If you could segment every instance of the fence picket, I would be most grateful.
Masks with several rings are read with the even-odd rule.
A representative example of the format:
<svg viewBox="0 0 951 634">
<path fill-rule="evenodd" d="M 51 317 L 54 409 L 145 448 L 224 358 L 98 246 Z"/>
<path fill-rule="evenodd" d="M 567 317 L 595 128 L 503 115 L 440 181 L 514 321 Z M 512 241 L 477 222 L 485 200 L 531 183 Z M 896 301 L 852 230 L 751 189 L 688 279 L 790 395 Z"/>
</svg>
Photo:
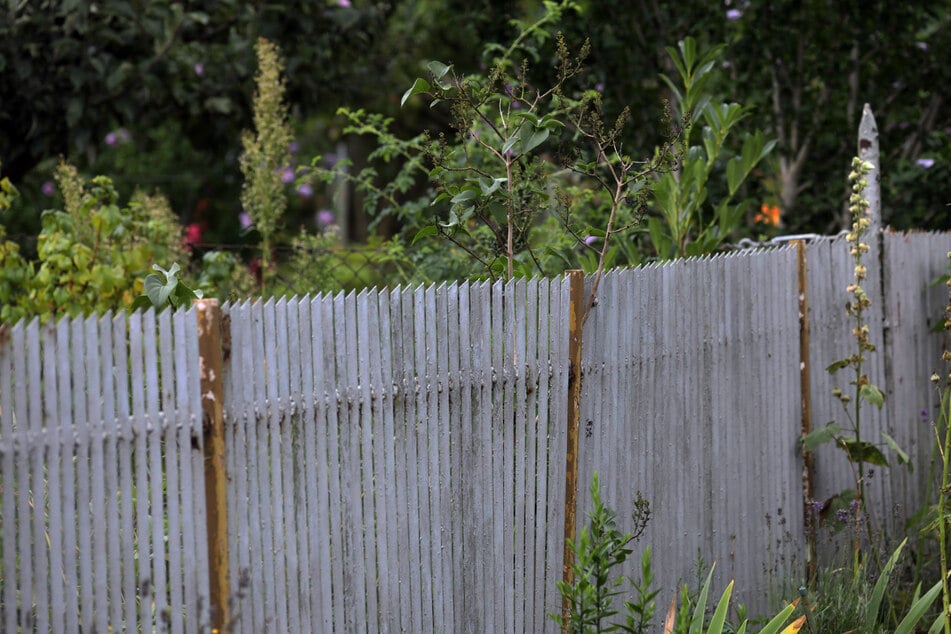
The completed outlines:
<svg viewBox="0 0 951 634">
<path fill-rule="evenodd" d="M 4 521 L 2 528 L 3 544 L 7 545 L 17 540 L 17 512 L 18 488 L 15 483 L 16 463 L 15 456 L 19 447 L 13 405 L 13 365 L 14 353 L 10 340 L 17 331 L 5 327 L 2 334 L 5 340 L 0 348 L 0 409 L 0 434 L 3 440 L 2 472 L 3 476 L 2 504 Z M 5 545 L 3 555 L 3 579 L 16 579 L 18 583 L 5 583 L 3 595 L 4 609 L 3 619 L 5 631 L 15 631 L 20 617 L 17 595 L 19 579 L 17 568 L 17 550 Z"/>
</svg>

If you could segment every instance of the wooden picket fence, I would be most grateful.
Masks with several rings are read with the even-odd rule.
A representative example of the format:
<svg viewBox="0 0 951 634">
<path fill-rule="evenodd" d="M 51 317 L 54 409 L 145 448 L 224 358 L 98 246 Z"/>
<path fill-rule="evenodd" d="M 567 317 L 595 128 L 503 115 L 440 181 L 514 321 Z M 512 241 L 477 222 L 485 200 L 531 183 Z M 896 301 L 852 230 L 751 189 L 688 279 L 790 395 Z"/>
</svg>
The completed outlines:
<svg viewBox="0 0 951 634">
<path fill-rule="evenodd" d="M 624 528 L 638 491 L 652 502 L 653 516 L 638 549 L 651 544 L 660 604 L 667 605 L 678 582 L 693 582 L 697 557 L 716 564 L 718 589 L 735 577 L 738 597 L 756 611 L 783 597 L 782 580 L 802 578 L 807 555 L 805 495 L 823 499 L 852 482 L 841 456 L 822 450 L 806 478 L 797 442 L 804 428 L 839 417 L 825 365 L 849 352 L 851 326 L 843 309 L 852 268 L 841 237 L 606 273 L 580 340 L 580 412 L 569 418 L 571 279 L 440 285 L 215 306 L 205 301 L 187 311 L 109 315 L 49 323 L 23 322 L 0 330 L 0 629 L 6 632 L 204 631 L 222 625 L 239 632 L 356 631 L 557 632 L 549 615 L 562 609 L 556 583 L 563 578 L 565 518 L 576 517 L 568 533 L 584 524 L 592 471 L 600 472 L 603 495 Z M 887 429 L 922 466 L 928 461 L 932 434 L 920 411 L 935 408 L 928 377 L 940 358 L 942 336 L 928 331 L 945 307 L 946 289 L 927 284 L 946 269 L 949 234 L 883 234 L 881 276 L 869 279 L 875 352 L 871 375 L 887 394 L 887 406 L 869 418 L 868 435 Z M 877 515 L 899 522 L 921 504 L 927 470 L 893 468 L 876 475 L 870 487 Z M 636 576 L 637 560 L 623 571 Z"/>
</svg>

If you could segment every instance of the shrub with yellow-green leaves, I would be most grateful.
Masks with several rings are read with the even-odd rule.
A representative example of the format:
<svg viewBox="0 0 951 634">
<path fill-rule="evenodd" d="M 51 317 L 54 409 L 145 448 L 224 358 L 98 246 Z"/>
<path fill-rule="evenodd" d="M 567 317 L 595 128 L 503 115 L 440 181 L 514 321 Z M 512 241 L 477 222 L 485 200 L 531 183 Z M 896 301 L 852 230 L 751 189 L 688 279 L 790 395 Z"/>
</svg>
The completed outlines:
<svg viewBox="0 0 951 634">
<path fill-rule="evenodd" d="M 38 237 L 36 262 L 25 260 L 16 244 L 6 241 L 0 244 L 0 319 L 6 322 L 37 316 L 44 319 L 103 311 L 131 305 L 134 298 L 142 293 L 142 280 L 155 261 L 172 262 L 183 258 L 180 227 L 164 198 L 136 192 L 127 206 L 121 206 L 111 180 L 103 175 L 84 183 L 72 165 L 61 163 L 55 177 L 65 200 L 64 210 L 48 210 L 43 213 L 41 233 Z"/>
</svg>

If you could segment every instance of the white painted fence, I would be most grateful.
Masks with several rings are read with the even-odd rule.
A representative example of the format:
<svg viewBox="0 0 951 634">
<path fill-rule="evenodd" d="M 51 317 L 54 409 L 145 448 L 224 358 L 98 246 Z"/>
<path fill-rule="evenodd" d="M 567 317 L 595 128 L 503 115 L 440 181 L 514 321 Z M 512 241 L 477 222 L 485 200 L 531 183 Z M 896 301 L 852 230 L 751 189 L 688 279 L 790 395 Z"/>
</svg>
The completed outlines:
<svg viewBox="0 0 951 634">
<path fill-rule="evenodd" d="M 522 280 L 507 284 L 470 283 L 226 306 L 224 397 L 231 624 L 240 632 L 289 631 L 556 631 L 546 614 L 559 611 L 565 505 L 568 291 L 563 280 Z M 779 581 L 802 574 L 804 526 L 799 439 L 801 423 L 799 292 L 796 249 L 755 250 L 607 274 L 584 333 L 578 519 L 583 522 L 591 471 L 600 471 L 604 496 L 624 525 L 638 489 L 652 502 L 653 516 L 642 544 L 652 544 L 661 604 L 666 606 L 678 581 L 691 581 L 697 555 L 717 564 L 719 589 L 734 576 L 739 598 L 758 610 L 780 595 Z M 0 495 L 2 499 L 1 620 L 3 631 L 197 631 L 210 622 L 196 316 L 192 311 L 18 325 L 5 329 L 0 347 Z M 868 423 L 890 431 L 923 466 L 930 449 L 931 429 L 918 420 L 934 401 L 927 378 L 940 356 L 941 336 L 927 332 L 945 306 L 945 288 L 926 285 L 946 268 L 947 234 L 884 235 L 882 284 L 871 285 L 875 355 L 872 378 L 887 392 L 887 406 Z M 844 241 L 826 239 L 807 249 L 812 413 L 815 426 L 838 415 L 824 367 L 847 352 L 852 336 L 843 311 L 851 269 Z M 924 467 L 910 475 L 896 467 L 872 482 L 880 513 L 910 514 L 921 500 Z M 849 485 L 841 455 L 817 453 L 816 498 Z"/>
</svg>

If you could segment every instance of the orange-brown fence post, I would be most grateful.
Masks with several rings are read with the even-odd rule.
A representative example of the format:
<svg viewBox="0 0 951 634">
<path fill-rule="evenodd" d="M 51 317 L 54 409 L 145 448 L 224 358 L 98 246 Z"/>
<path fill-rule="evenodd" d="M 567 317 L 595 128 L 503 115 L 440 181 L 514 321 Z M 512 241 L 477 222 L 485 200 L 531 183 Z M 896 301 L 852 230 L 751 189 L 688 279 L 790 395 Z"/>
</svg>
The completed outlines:
<svg viewBox="0 0 951 634">
<path fill-rule="evenodd" d="M 575 538 L 577 507 L 578 456 L 581 388 L 582 333 L 584 321 L 584 278 L 582 270 L 570 270 L 566 272 L 569 278 L 570 294 L 569 323 L 569 342 L 567 436 L 566 458 L 563 581 L 567 584 L 572 584 L 574 580 L 573 567 L 575 557 L 569 545 Z M 563 598 L 562 613 L 563 631 L 567 631 L 567 625 L 571 612 L 571 604 L 568 598 Z"/>
<path fill-rule="evenodd" d="M 800 336 L 801 402 L 801 435 L 804 439 L 811 431 L 811 391 L 809 342 L 810 336 L 808 308 L 806 242 L 800 239 L 797 243 L 799 307 Z M 815 581 L 817 575 L 816 536 L 818 518 L 813 505 L 813 461 L 811 452 L 802 450 L 803 461 L 802 478 L 803 507 L 806 536 L 805 560 L 807 579 L 811 582 Z"/>
<path fill-rule="evenodd" d="M 228 603 L 230 578 L 229 574 L 225 452 L 223 411 L 222 350 L 222 321 L 220 308 L 217 299 L 201 299 L 194 303 L 197 314 L 199 339 L 201 396 L 203 421 L 205 493 L 207 513 L 207 543 L 209 556 L 211 617 L 213 631 L 223 632 L 229 623 L 229 608 Z"/>
</svg>

